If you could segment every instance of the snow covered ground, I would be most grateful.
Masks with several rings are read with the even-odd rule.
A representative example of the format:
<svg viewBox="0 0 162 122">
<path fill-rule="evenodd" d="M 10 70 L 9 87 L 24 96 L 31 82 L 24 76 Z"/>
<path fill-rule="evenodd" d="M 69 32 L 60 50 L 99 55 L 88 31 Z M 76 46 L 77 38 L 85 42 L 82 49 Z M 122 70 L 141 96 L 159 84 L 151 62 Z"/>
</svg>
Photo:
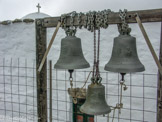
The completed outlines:
<svg viewBox="0 0 162 122">
<path fill-rule="evenodd" d="M 5 64 L 10 66 L 12 57 L 12 66 L 17 66 L 18 61 L 17 59 L 19 58 L 21 66 L 25 66 L 25 61 L 27 58 L 27 64 L 29 67 L 33 67 L 33 63 L 35 58 L 36 53 L 35 46 L 36 48 L 35 39 L 35 24 L 33 23 L 28 24 L 24 23 L 18 23 L 16 24 L 4 25 L 0 25 L 0 66 L 4 66 L 3 65 L 5 59 Z M 126 75 L 126 83 L 129 88 L 124 94 L 129 96 L 130 94 L 142 97 L 144 96 L 150 98 L 156 98 L 157 76 L 157 68 L 155 63 L 148 48 L 144 39 L 137 24 L 131 24 L 130 26 L 132 29 L 131 35 L 136 37 L 137 43 L 137 50 L 140 61 L 144 64 L 146 70 L 142 73 L 149 74 L 156 74 L 154 75 L 144 75 L 141 73 L 132 74 L 130 79 L 130 74 Z M 113 43 L 113 38 L 119 35 L 116 25 L 111 25 L 106 29 L 101 29 L 101 39 L 100 70 L 105 73 L 101 74 L 103 78 L 103 83 L 106 85 L 107 80 L 106 79 L 106 73 L 103 69 L 105 65 L 109 60 L 111 55 Z M 85 29 L 78 29 L 76 36 L 81 38 L 83 51 L 85 57 L 92 67 L 93 63 L 93 34 Z M 139 109 L 143 110 L 143 108 L 148 111 L 153 110 L 151 111 L 156 111 L 156 101 L 147 99 L 145 100 L 141 99 L 137 99 L 128 97 L 123 98 L 124 107 L 129 108 L 131 107 L 135 109 Z M 159 55 L 160 39 L 160 23 L 145 23 L 144 26 L 147 32 L 155 50 L 156 54 Z M 64 30 L 60 29 L 57 35 L 53 45 L 48 56 L 48 60 L 52 60 L 53 64 L 55 64 L 59 57 L 60 51 L 60 46 L 61 38 L 64 38 L 65 36 Z M 108 83 L 117 84 L 119 79 L 117 73 L 109 73 Z M 143 121 L 143 111 L 139 112 L 140 111 L 132 111 L 132 118 Z M 117 85 L 106 86 L 108 93 L 114 94 L 118 94 L 118 89 Z M 145 121 L 154 122 L 156 118 L 156 113 L 152 114 L 145 112 Z M 76 74 L 76 81 L 83 81 L 83 83 L 76 82 L 76 86 L 82 86 L 84 82 L 84 75 L 78 72 Z M 122 110 L 122 115 L 120 115 L 121 119 L 123 117 L 128 118 L 128 120 L 120 120 L 120 122 L 129 122 L 130 110 Z M 109 105 L 114 106 L 118 101 L 117 97 L 109 96 L 107 99 Z M 51 28 L 47 30 L 47 42 L 48 44 L 55 29 L 56 28 Z M 65 98 L 69 101 L 71 99 L 65 97 L 66 93 L 55 95 L 57 94 L 53 93 L 53 99 L 57 98 L 64 99 Z M 54 103 L 55 109 L 65 109 L 67 104 L 63 105 L 60 101 L 60 103 Z M 61 70 L 58 75 L 58 79 L 65 79 L 65 73 Z M 144 89 L 139 87 L 132 87 L 130 92 L 130 88 L 132 84 L 141 86 L 145 85 L 150 87 Z M 99 122 L 103 121 L 107 121 L 106 117 L 99 116 L 96 120 Z M 64 83 L 63 85 L 62 82 L 58 82 L 60 89 L 65 89 Z M 65 115 L 60 113 L 59 117 L 66 121 Z M 32 95 L 34 90 L 29 88 L 28 91 L 29 94 Z M 33 77 L 33 72 L 28 71 L 28 75 Z M 4 72 L 10 74 L 10 70 L 6 68 Z M 3 77 L 0 77 L 0 82 L 4 83 Z M 16 74 L 18 71 L 13 69 L 12 72 Z M 18 92 L 18 88 L 14 88 L 14 92 Z M 3 74 L 3 69 L 1 67 L 0 74 Z M 35 79 L 30 81 L 30 78 L 29 83 L 35 82 Z M 4 82 L 11 82 L 11 79 L 9 79 Z M 23 70 L 19 75 L 24 75 Z M 70 104 L 68 104 L 67 108 L 69 111 Z M 6 90 L 10 90 L 11 85 L 10 87 L 6 88 Z M 6 100 L 10 98 L 9 96 L 6 96 Z M 33 111 L 31 107 L 28 112 Z M 22 99 L 26 104 L 26 99 Z M 58 112 L 57 114 L 53 116 L 57 118 L 57 117 Z M 5 115 L 2 111 L 0 114 Z M 27 102 L 31 102 L 29 98 Z M 4 106 L 1 101 L 1 106 Z M 68 81 L 68 72 L 67 74 L 67 79 Z M 67 82 L 67 89 L 69 85 Z M 149 88 L 153 86 L 156 88 Z M 12 115 L 7 113 L 8 116 Z M 86 70 L 92 70 L 90 68 Z M 55 106 L 59 104 L 61 106 Z M 53 88 L 57 86 L 54 85 Z M 36 103 L 36 99 L 34 102 Z M 57 120 L 53 121 L 57 122 Z M 22 91 L 23 94 L 23 88 Z"/>
</svg>

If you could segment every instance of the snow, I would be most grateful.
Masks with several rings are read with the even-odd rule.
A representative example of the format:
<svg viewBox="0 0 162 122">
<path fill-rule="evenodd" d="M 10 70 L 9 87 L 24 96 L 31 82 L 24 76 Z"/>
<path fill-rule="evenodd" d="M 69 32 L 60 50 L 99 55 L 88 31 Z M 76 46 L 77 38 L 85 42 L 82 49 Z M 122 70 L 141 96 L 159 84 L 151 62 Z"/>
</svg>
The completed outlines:
<svg viewBox="0 0 162 122">
<path fill-rule="evenodd" d="M 35 33 L 35 24 L 33 23 L 25 24 L 27 23 L 15 23 L 17 24 L 4 25 L 0 25 L 0 65 L 2 65 L 3 60 L 5 57 L 5 65 L 10 64 L 11 58 L 13 59 L 13 65 L 17 65 L 17 58 L 19 58 L 22 64 L 26 58 L 28 61 L 28 66 L 33 66 L 33 62 L 35 59 L 36 54 Z M 150 74 L 157 74 L 157 67 L 154 61 L 148 48 L 141 32 L 137 24 L 131 24 L 130 26 L 132 29 L 131 35 L 135 37 L 137 41 L 137 50 L 140 61 L 144 64 L 146 70 L 143 73 Z M 113 38 L 119 35 L 116 25 L 111 25 L 106 29 L 101 29 L 101 39 L 100 68 L 102 72 L 105 65 L 109 60 L 111 56 L 112 49 L 113 43 Z M 85 29 L 78 29 L 76 36 L 82 39 L 82 47 L 84 55 L 87 60 L 90 64 L 91 68 L 85 70 L 92 70 L 93 60 L 93 34 Z M 159 55 L 160 35 L 160 23 L 148 23 L 143 25 L 144 26 L 154 48 L 157 55 Z M 52 60 L 53 64 L 55 64 L 59 57 L 60 53 L 60 45 L 61 39 L 65 37 L 64 29 L 59 29 L 58 33 L 50 51 L 48 56 L 48 60 Z M 132 85 L 143 85 L 142 83 L 143 77 L 142 73 L 138 73 L 132 75 L 132 81 L 130 79 L 130 74 L 126 75 L 126 84 L 130 87 L 131 81 Z M 156 87 L 157 77 L 156 75 L 151 77 L 146 75 L 144 80 L 147 81 L 145 85 L 154 86 Z M 145 97 L 156 97 L 156 89 L 149 89 L 145 88 Z M 156 110 L 156 105 L 155 101 L 151 102 L 145 102 L 145 108 L 148 110 Z M 118 75 L 114 73 L 110 73 L 109 80 L 110 83 L 118 83 Z M 142 99 L 134 99 L 132 105 L 134 109 L 144 107 L 140 104 Z M 142 98 L 141 92 L 144 89 L 136 87 L 132 87 L 132 94 L 137 96 L 141 95 Z M 115 106 L 118 100 L 112 96 L 107 99 L 109 105 Z M 47 29 L 47 44 L 51 38 L 55 28 Z M 117 94 L 117 87 L 112 85 L 110 86 L 106 86 L 109 92 Z M 123 98 L 124 103 L 124 107 L 130 108 L 130 104 L 128 103 L 131 101 L 127 97 Z M 155 121 L 155 115 L 150 116 L 150 115 L 146 113 L 146 120 L 150 120 L 150 122 Z M 131 118 L 138 118 L 142 119 L 142 115 L 141 112 L 137 112 L 137 114 L 133 114 Z M 84 81 L 83 74 L 77 73 L 76 76 L 76 80 L 81 79 Z M 57 79 L 64 79 L 65 72 L 61 71 Z M 128 117 L 130 114 L 126 115 L 123 113 L 130 113 L 126 110 L 122 110 L 122 116 Z M 26 16 L 26 18 L 31 17 L 31 18 L 37 16 L 35 12 L 34 14 L 30 14 Z M 104 117 L 100 116 L 96 118 L 100 121 L 106 121 Z M 63 89 L 65 88 L 62 82 L 59 82 L 59 88 Z M 124 92 L 125 96 L 130 94 L 130 90 L 128 87 L 128 90 Z M 59 94 L 59 98 L 63 100 L 65 94 Z M 103 78 L 103 84 L 105 84 L 106 80 L 105 76 L 106 75 L 102 74 Z M 56 106 L 60 108 L 66 108 L 63 104 L 59 103 L 60 106 Z M 53 99 L 57 98 L 57 94 L 53 94 Z M 77 81 L 76 86 L 80 86 L 83 82 L 81 84 Z M 33 90 L 28 90 L 29 94 L 32 94 Z M 60 118 L 66 117 L 64 116 L 59 115 Z M 10 90 L 10 87 L 7 87 L 6 90 Z M 6 74 L 10 72 L 6 70 Z M 23 99 L 24 103 L 27 100 Z M 40 17 L 44 16 L 42 13 Z M 68 79 L 68 72 L 67 75 L 67 81 Z M 14 88 L 15 92 L 18 91 Z M 15 69 L 13 72 L 17 72 Z M 0 82 L 3 82 L 2 78 Z M 67 107 L 70 109 L 70 106 Z M 32 75 L 32 71 L 31 74 L 28 75 Z M 22 91 L 23 94 L 23 88 Z"/>
</svg>

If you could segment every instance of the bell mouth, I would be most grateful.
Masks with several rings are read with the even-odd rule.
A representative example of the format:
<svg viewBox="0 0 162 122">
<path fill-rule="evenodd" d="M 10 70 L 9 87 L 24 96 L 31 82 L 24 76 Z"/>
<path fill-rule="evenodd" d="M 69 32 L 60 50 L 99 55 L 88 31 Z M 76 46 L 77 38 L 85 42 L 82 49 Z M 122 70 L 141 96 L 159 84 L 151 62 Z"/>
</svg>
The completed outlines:
<svg viewBox="0 0 162 122">
<path fill-rule="evenodd" d="M 105 66 L 104 70 L 113 72 L 126 73 L 132 73 L 145 71 L 145 67 L 141 64 L 142 65 L 134 65 L 136 66 L 130 65 L 121 65 L 123 64 L 119 65 L 115 64 L 116 65 L 111 64 L 111 61 L 109 64 L 105 65 Z"/>
<path fill-rule="evenodd" d="M 89 68 L 90 66 L 90 64 L 88 63 L 78 65 L 80 64 L 78 62 L 77 65 L 71 64 L 73 63 L 69 64 L 65 64 L 59 63 L 61 64 L 58 63 L 54 65 L 54 68 L 59 69 L 80 69 Z"/>
</svg>

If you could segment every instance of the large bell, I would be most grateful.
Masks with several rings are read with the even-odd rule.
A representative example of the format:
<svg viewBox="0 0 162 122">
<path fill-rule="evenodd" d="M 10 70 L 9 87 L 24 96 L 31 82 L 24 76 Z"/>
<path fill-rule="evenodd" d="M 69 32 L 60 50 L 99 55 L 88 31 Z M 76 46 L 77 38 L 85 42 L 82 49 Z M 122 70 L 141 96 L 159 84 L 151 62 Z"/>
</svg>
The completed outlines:
<svg viewBox="0 0 162 122">
<path fill-rule="evenodd" d="M 135 72 L 140 72 L 145 70 L 144 66 L 140 61 L 137 54 L 136 45 L 136 38 L 129 35 L 122 35 L 121 33 L 118 37 L 114 38 L 114 42 L 112 54 L 110 61 L 106 64 L 104 69 L 108 71 L 124 73 Z"/>
<path fill-rule="evenodd" d="M 61 40 L 61 51 L 60 56 L 57 62 L 54 67 L 60 69 L 79 69 L 86 68 L 90 67 L 89 63 L 86 61 L 83 55 L 81 44 L 81 39 L 74 36 L 67 36 Z"/>
<path fill-rule="evenodd" d="M 80 111 L 87 114 L 92 115 L 101 115 L 110 113 L 111 111 L 110 107 L 107 104 L 105 98 L 105 87 L 101 84 L 96 84 L 92 83 L 92 84 L 88 86 L 88 92 L 87 90 L 86 100 L 84 104 L 80 107 Z"/>
</svg>

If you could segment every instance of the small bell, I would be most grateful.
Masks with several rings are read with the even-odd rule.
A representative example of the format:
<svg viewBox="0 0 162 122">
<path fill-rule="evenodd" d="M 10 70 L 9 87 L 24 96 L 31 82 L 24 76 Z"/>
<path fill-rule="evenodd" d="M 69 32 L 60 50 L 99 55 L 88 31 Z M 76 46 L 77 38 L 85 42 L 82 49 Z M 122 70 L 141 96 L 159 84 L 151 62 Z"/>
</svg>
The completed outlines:
<svg viewBox="0 0 162 122">
<path fill-rule="evenodd" d="M 135 72 L 141 72 L 145 70 L 144 66 L 140 61 L 137 54 L 136 44 L 136 40 L 135 37 L 133 37 L 127 34 L 123 35 L 121 33 L 118 37 L 114 38 L 113 50 L 112 53 L 110 61 L 106 64 L 104 69 L 108 71 L 124 73 Z"/>
<path fill-rule="evenodd" d="M 61 51 L 60 56 L 57 62 L 54 67 L 54 68 L 61 69 L 81 69 L 90 67 L 89 63 L 86 60 L 83 55 L 81 44 L 81 39 L 76 37 L 77 36 L 71 35 L 69 35 L 67 36 L 61 40 Z"/>
<path fill-rule="evenodd" d="M 110 107 L 107 104 L 105 98 L 105 87 L 100 83 L 101 84 L 91 83 L 88 87 L 87 95 L 86 96 L 86 100 L 84 104 L 80 107 L 80 111 L 87 114 L 92 115 L 101 115 L 110 113 L 111 111 Z"/>
</svg>

